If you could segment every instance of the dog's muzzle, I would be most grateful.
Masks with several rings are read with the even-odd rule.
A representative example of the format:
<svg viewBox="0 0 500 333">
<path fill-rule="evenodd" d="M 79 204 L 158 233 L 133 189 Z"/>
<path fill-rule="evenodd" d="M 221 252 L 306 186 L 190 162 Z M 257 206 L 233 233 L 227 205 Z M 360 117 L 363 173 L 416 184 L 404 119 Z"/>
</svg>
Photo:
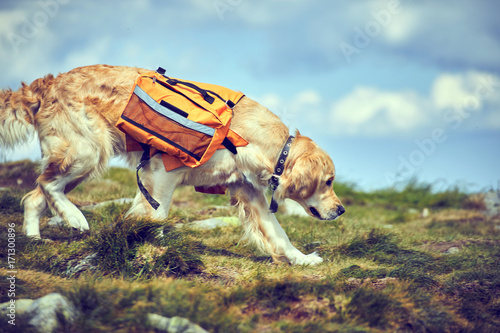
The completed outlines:
<svg viewBox="0 0 500 333">
<path fill-rule="evenodd" d="M 345 209 L 344 206 L 341 205 L 337 207 L 338 208 L 334 211 L 332 211 L 325 217 L 321 216 L 321 215 L 318 210 L 314 207 L 309 207 L 309 210 L 312 215 L 321 220 L 333 220 L 345 213 Z"/>
</svg>

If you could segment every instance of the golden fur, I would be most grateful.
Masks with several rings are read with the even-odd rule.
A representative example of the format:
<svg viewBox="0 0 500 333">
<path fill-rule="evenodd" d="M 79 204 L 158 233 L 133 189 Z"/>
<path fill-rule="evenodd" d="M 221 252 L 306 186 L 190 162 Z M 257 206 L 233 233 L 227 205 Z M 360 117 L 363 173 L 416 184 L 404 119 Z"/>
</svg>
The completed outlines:
<svg viewBox="0 0 500 333">
<path fill-rule="evenodd" d="M 53 78 L 52 74 L 36 80 L 29 85 L 23 84 L 20 90 L 14 92 L 10 90 L 0 91 L 0 145 L 10 148 L 37 132 L 42 152 L 41 172 L 36 189 L 25 196 L 23 202 L 25 210 L 24 229 L 28 236 L 40 238 L 39 221 L 41 215 L 47 207 L 60 216 L 71 226 L 80 230 L 88 230 L 89 226 L 84 216 L 68 199 L 65 195 L 84 180 L 99 175 L 106 167 L 111 157 L 118 155 L 124 155 L 132 166 L 137 165 L 141 153 L 126 153 L 124 134 L 114 126 L 128 100 L 135 78 L 145 69 L 102 65 L 77 68 Z M 166 173 L 159 156 L 154 156 L 143 171 L 143 182 L 154 198 L 162 204 L 155 212 L 139 191 L 128 214 L 132 217 L 147 217 L 160 220 L 167 218 L 174 189 L 180 185 L 212 186 L 224 185 L 229 188 L 232 202 L 238 207 L 244 231 L 244 236 L 276 261 L 287 261 L 293 264 L 317 264 L 323 260 L 314 253 L 305 256 L 293 246 L 269 208 L 265 195 L 276 161 L 289 134 L 288 128 L 271 111 L 245 96 L 235 107 L 231 128 L 249 142 L 248 146 L 238 148 L 238 154 L 234 155 L 226 150 L 218 150 L 206 164 L 194 169 L 183 167 Z M 278 187 L 274 195 L 278 202 L 290 198 L 300 203 L 311 216 L 326 220 L 334 219 L 343 213 L 344 209 L 330 185 L 336 173 L 331 158 L 311 140 L 297 132 Z"/>
</svg>

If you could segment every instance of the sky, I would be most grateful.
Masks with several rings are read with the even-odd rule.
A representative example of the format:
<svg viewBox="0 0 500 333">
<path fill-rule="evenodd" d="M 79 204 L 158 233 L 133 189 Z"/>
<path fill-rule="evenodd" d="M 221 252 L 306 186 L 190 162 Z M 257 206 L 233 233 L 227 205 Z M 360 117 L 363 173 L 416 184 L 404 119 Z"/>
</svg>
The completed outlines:
<svg viewBox="0 0 500 333">
<path fill-rule="evenodd" d="M 21 81 L 28 83 L 49 73 L 57 74 L 82 66 L 96 64 L 123 65 L 154 69 L 161 65 L 173 77 L 217 84 L 240 91 L 264 105 L 280 117 L 293 133 L 295 129 L 315 140 L 334 160 L 339 181 L 351 182 L 363 190 L 397 187 L 413 179 L 435 185 L 436 190 L 457 186 L 471 192 L 499 189 L 500 183 L 500 2 L 493 0 L 356 0 L 253 0 L 80 1 L 74 0 L 3 0 L 0 4 L 0 89 L 18 89 Z M 0 151 L 0 158 L 9 161 L 28 158 L 36 160 L 40 155 L 36 140 L 16 151 Z M 120 166 L 119 159 L 111 163 Z"/>
</svg>

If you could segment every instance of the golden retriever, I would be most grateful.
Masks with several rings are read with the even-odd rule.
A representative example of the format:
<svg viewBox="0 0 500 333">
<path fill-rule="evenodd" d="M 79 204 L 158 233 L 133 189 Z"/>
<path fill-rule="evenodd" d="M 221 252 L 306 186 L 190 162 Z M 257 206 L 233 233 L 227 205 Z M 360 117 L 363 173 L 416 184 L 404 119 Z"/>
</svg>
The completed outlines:
<svg viewBox="0 0 500 333">
<path fill-rule="evenodd" d="M 65 195 L 84 180 L 99 175 L 106 167 L 111 157 L 118 155 L 125 156 L 131 165 L 137 165 L 142 153 L 126 153 L 124 135 L 115 125 L 126 105 L 136 77 L 147 70 L 137 68 L 102 65 L 94 65 L 75 69 L 57 76 L 48 75 L 33 82 L 29 85 L 23 83 L 18 91 L 0 90 L 0 144 L 7 148 L 26 140 L 36 131 L 38 135 L 42 154 L 41 163 L 41 174 L 37 180 L 37 187 L 24 197 L 24 231 L 29 237 L 40 238 L 39 223 L 40 217 L 47 207 L 60 216 L 71 226 L 82 231 L 90 229 L 82 213 Z M 276 115 L 248 97 L 244 97 L 234 108 L 234 115 L 230 128 L 247 140 L 249 145 L 238 148 L 235 155 L 225 149 L 218 150 L 208 162 L 197 168 L 182 167 L 166 173 L 160 155 L 155 155 L 144 169 L 142 178 L 145 186 L 154 198 L 161 204 L 158 210 L 154 210 L 139 190 L 127 216 L 162 220 L 167 219 L 174 189 L 180 185 L 211 186 L 223 185 L 229 188 L 232 203 L 238 207 L 245 238 L 276 260 L 295 264 L 317 264 L 323 261 L 316 253 L 305 255 L 295 248 L 269 208 L 265 193 L 284 144 L 289 136 L 289 130 Z M 274 193 L 275 201 L 282 202 L 286 197 L 295 200 L 312 216 L 322 220 L 333 220 L 346 211 L 331 187 L 336 174 L 331 158 L 310 139 L 297 133 L 293 140 L 283 173 L 279 178 L 279 184 Z"/>
</svg>

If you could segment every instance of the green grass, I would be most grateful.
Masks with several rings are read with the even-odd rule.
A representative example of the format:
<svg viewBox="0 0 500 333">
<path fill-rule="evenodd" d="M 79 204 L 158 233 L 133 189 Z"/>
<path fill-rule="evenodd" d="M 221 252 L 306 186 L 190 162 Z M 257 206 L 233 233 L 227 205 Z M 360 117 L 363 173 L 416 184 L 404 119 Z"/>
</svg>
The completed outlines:
<svg viewBox="0 0 500 333">
<path fill-rule="evenodd" d="M 148 313 L 185 317 L 211 332 L 492 332 L 500 331 L 500 237 L 498 217 L 486 217 L 479 211 L 481 204 L 477 199 L 454 188 L 443 192 L 435 192 L 430 185 L 413 181 L 398 189 L 388 189 L 364 193 L 351 184 L 336 184 L 336 190 L 346 206 L 347 213 L 334 222 L 287 216 L 280 211 L 277 216 L 292 242 L 304 253 L 317 252 L 326 260 L 316 267 L 273 264 L 269 257 L 240 242 L 241 231 L 237 226 L 204 231 L 174 228 L 175 224 L 218 216 L 237 215 L 233 207 L 220 207 L 228 202 L 228 196 L 204 195 L 182 187 L 175 192 L 171 216 L 161 223 L 144 220 L 131 220 L 124 217 L 129 205 L 110 205 L 94 211 L 83 211 L 92 230 L 82 235 L 66 227 L 47 226 L 48 212 L 42 219 L 41 235 L 53 241 L 32 241 L 22 236 L 23 211 L 20 205 L 21 197 L 31 189 L 16 186 L 0 193 L 0 239 L 7 239 L 7 224 L 16 223 L 17 298 L 37 298 L 52 292 L 59 292 L 69 298 L 83 314 L 76 322 L 64 328 L 69 332 L 155 332 L 146 321 Z M 103 177 L 81 185 L 68 196 L 76 203 L 91 203 L 136 195 L 134 172 L 113 167 Z M 7 269 L 0 267 L 0 302 L 7 301 Z M 9 177 L 22 177 L 36 168 L 24 161 L 21 166 L 15 165 L 16 174 L 9 171 Z M 88 255 L 95 270 L 73 271 Z M 0 261 L 7 262 L 7 241 L 0 243 Z M 458 254 L 443 254 L 449 247 L 459 247 Z M 422 208 L 430 208 L 430 215 L 424 218 L 419 215 Z M 0 330 L 6 327 L 2 319 Z"/>
<path fill-rule="evenodd" d="M 435 191 L 433 184 L 419 182 L 415 179 L 411 179 L 409 182 L 397 188 L 392 188 L 382 189 L 367 193 L 357 190 L 355 184 L 347 183 L 335 184 L 335 191 L 347 204 L 368 205 L 382 205 L 389 209 L 412 208 L 461 208 L 470 204 L 467 194 L 462 191 L 457 187 L 453 187 L 447 190 L 438 192 Z"/>
</svg>

